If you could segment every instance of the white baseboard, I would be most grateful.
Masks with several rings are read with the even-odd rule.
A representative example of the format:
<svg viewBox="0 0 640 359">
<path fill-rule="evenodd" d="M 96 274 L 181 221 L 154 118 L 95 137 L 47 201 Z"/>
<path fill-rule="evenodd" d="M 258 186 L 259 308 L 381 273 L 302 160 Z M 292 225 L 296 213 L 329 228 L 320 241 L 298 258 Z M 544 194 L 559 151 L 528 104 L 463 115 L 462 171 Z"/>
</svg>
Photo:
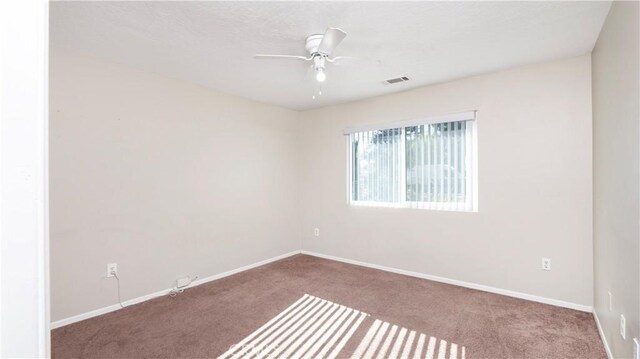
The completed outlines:
<svg viewBox="0 0 640 359">
<path fill-rule="evenodd" d="M 605 338 L 603 334 L 598 320 L 592 307 L 518 292 L 462 281 L 415 272 L 399 269 L 348 259 L 307 251 L 292 251 L 291 252 L 215 275 L 193 281 L 190 287 L 203 284 L 241 272 L 301 253 L 317 257 L 376 269 L 385 271 L 454 285 L 513 297 L 577 310 L 587 312 L 593 312 L 607 352 L 611 358 L 610 352 Z M 101 308 L 57 321 L 51 323 L 51 329 L 55 329 L 67 325 L 114 311 L 121 309 L 119 303 Z M 150 300 L 160 296 L 167 295 L 173 288 L 170 288 L 124 301 L 123 305 L 128 306 Z"/>
<path fill-rule="evenodd" d="M 251 264 L 215 275 L 193 281 L 189 286 L 190 287 L 196 286 L 222 278 L 241 272 L 260 266 L 279 260 L 301 253 L 299 251 L 294 251 Z M 119 303 L 101 308 L 74 316 L 60 320 L 51 323 L 50 328 L 54 329 L 87 319 L 111 312 L 121 309 Z M 164 290 L 127 300 L 122 303 L 126 306 L 128 306 L 139 303 L 162 296 L 167 295 L 174 288 L 169 288 Z"/>
<path fill-rule="evenodd" d="M 426 274 L 405 270 L 399 269 L 338 257 L 303 250 L 301 253 L 326 259 L 362 266 L 385 271 L 400 274 L 459 286 L 493 293 L 513 297 L 532 301 L 572 309 L 585 312 L 592 312 L 594 307 L 548 298 L 542 297 L 524 293 L 478 284 Z"/>
<path fill-rule="evenodd" d="M 235 269 L 215 275 L 193 281 L 190 286 L 195 286 L 219 279 L 254 268 L 295 255 L 301 253 L 301 251 L 298 250 L 287 253 L 271 258 Z"/>
<path fill-rule="evenodd" d="M 594 308 L 593 313 L 593 314 L 599 334 L 603 343 L 606 352 L 609 359 L 613 359 L 613 355 L 612 354 L 605 335 L 600 322 L 597 314 Z"/>
</svg>

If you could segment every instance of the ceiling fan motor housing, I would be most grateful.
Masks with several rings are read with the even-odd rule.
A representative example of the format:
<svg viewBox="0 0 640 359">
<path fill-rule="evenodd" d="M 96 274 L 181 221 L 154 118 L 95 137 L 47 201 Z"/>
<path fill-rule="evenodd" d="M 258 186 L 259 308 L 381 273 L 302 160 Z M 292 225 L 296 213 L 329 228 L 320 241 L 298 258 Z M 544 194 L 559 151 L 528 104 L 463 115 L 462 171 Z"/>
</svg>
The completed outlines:
<svg viewBox="0 0 640 359">
<path fill-rule="evenodd" d="M 305 47 L 308 52 L 312 55 L 318 53 L 318 49 L 321 42 L 324 36 L 324 34 L 314 34 L 307 37 Z"/>
</svg>

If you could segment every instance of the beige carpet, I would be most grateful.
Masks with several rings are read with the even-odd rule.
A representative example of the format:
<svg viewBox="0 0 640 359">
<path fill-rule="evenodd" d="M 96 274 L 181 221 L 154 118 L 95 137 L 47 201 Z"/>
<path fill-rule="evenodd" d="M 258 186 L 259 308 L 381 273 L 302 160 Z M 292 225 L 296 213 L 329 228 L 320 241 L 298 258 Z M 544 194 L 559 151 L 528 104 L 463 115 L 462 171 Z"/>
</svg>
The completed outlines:
<svg viewBox="0 0 640 359">
<path fill-rule="evenodd" d="M 52 332 L 52 353 L 55 358 L 385 358 L 431 358 L 436 359 L 487 358 L 607 358 L 591 314 L 356 266 L 302 255 L 293 257 L 190 289 L 174 298 L 162 297 L 98 317 L 57 329 Z"/>
</svg>

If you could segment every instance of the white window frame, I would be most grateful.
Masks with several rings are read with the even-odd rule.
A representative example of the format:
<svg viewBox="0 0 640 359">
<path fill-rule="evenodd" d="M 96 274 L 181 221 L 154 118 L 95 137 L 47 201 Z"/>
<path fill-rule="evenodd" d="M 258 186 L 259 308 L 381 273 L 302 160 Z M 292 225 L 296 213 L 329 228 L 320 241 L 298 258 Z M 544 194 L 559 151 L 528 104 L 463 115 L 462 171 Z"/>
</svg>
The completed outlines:
<svg viewBox="0 0 640 359">
<path fill-rule="evenodd" d="M 347 168 L 347 201 L 349 205 L 359 207 L 409 208 L 446 211 L 469 212 L 478 212 L 478 160 L 477 137 L 477 110 L 448 115 L 416 119 L 379 124 L 372 124 L 345 128 L 343 132 L 346 138 L 347 154 L 346 164 Z M 406 143 L 405 128 L 409 127 L 449 122 L 467 121 L 467 129 L 468 133 L 466 137 L 468 143 L 467 147 L 470 152 L 470 160 L 466 164 L 470 177 L 466 184 L 466 193 L 471 193 L 467 197 L 463 207 L 449 202 L 432 202 L 406 201 Z M 361 201 L 353 199 L 353 148 L 350 134 L 367 131 L 390 129 L 392 128 L 400 128 L 400 147 L 398 159 L 401 168 L 399 172 L 400 177 L 400 202 Z"/>
</svg>

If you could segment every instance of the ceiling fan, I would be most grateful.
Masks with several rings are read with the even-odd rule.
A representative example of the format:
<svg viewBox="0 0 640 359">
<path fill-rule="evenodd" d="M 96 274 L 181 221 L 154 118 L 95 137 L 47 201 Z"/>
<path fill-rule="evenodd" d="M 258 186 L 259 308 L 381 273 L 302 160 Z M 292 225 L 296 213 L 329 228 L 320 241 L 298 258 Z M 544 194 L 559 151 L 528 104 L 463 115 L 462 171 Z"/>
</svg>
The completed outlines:
<svg viewBox="0 0 640 359">
<path fill-rule="evenodd" d="M 330 56 L 338 45 L 343 41 L 346 36 L 346 32 L 338 28 L 328 28 L 324 34 L 315 34 L 311 35 L 306 38 L 305 48 L 310 53 L 309 57 L 294 55 L 283 55 L 257 54 L 253 57 L 260 59 L 292 59 L 304 61 L 313 61 L 313 66 L 315 73 L 316 80 L 323 83 L 326 79 L 326 64 L 334 62 L 341 59 L 354 59 L 346 56 L 330 57 Z"/>
</svg>

